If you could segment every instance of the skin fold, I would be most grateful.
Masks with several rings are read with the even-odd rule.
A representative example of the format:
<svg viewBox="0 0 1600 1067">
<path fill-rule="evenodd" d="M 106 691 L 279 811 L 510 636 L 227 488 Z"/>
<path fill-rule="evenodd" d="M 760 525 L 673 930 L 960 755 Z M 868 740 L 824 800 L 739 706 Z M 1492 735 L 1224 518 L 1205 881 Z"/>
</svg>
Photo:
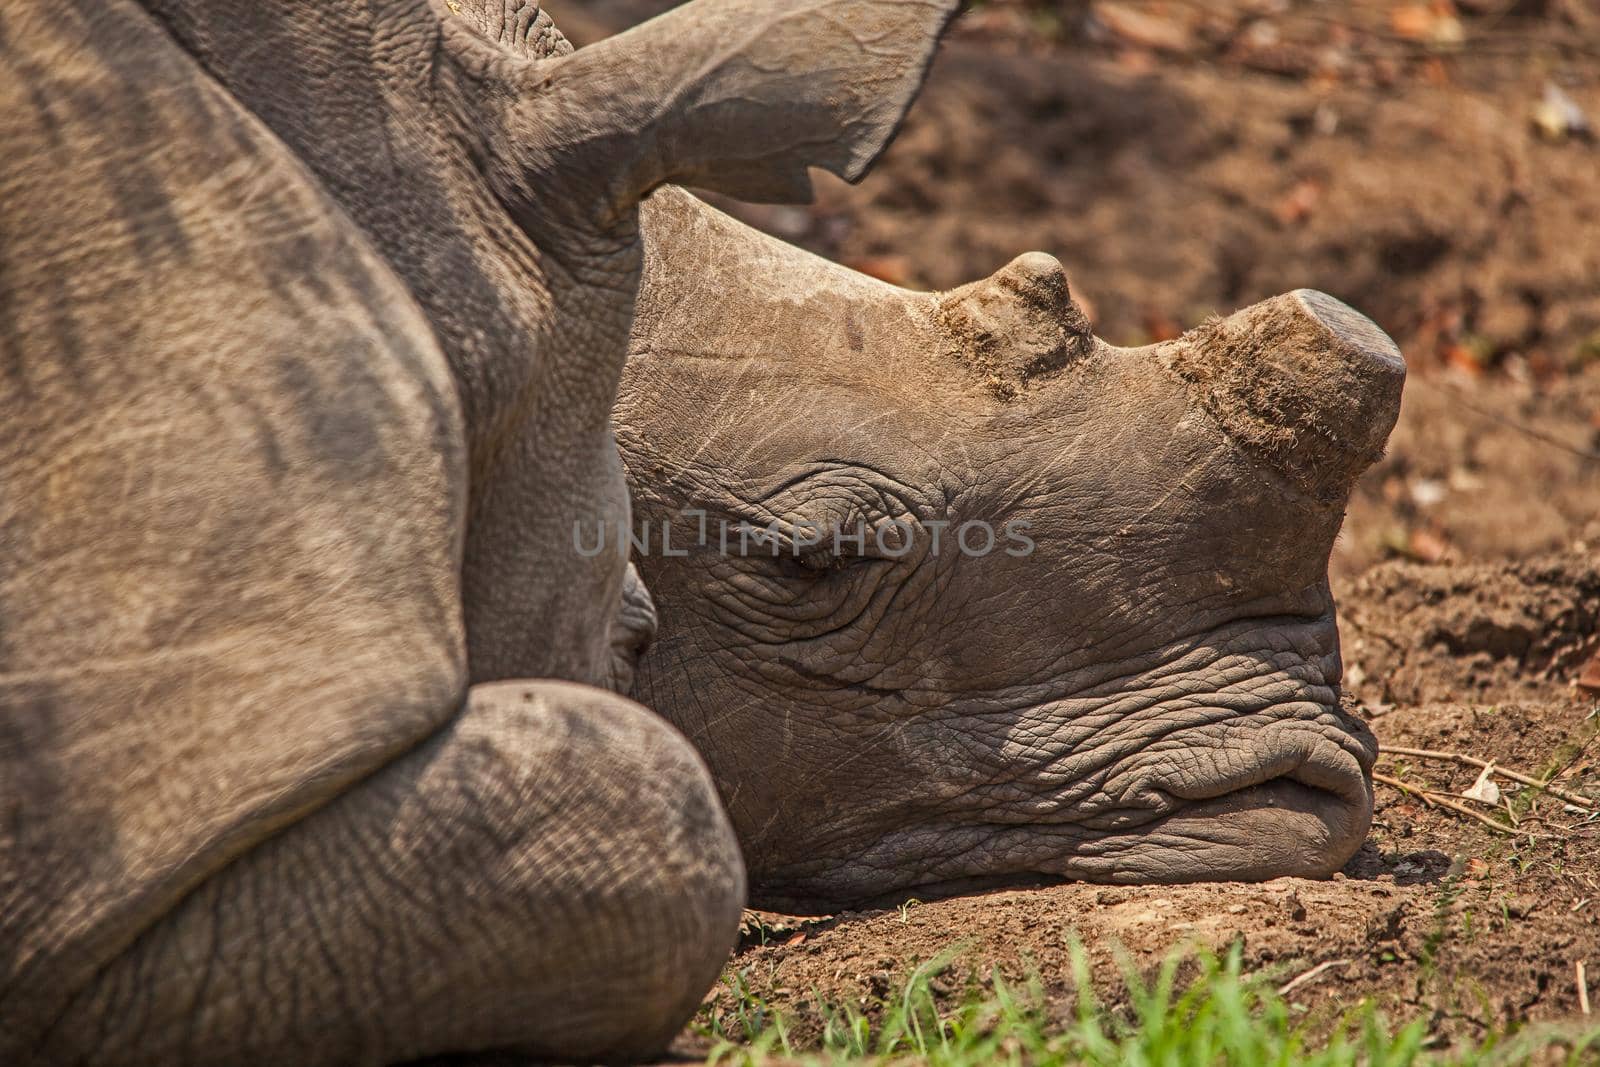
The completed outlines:
<svg viewBox="0 0 1600 1067">
<path fill-rule="evenodd" d="M 0 1063 L 386 1063 L 499 1048 L 564 1061 L 639 1059 L 661 1050 L 693 1010 L 732 947 L 746 883 L 737 844 L 701 757 L 663 720 L 618 694 L 654 622 L 647 595 L 621 549 L 580 557 L 569 542 L 574 522 L 628 521 L 627 493 L 609 422 L 643 261 L 636 204 L 659 184 L 683 179 L 746 198 L 806 196 L 809 164 L 855 179 L 882 148 L 918 87 L 953 2 L 700 0 L 593 49 L 574 54 L 533 3 L 489 2 L 230 3 L 223 0 L 21 2 L 0 13 Z"/>
<path fill-rule="evenodd" d="M 1110 882 L 1164 882 L 1328 875 L 1354 854 L 1370 822 L 1373 735 L 1337 706 L 1341 661 L 1326 565 L 1352 481 L 1379 455 L 1397 414 L 1405 367 L 1392 343 L 1368 320 L 1324 294 L 1300 291 L 1209 323 L 1173 343 L 1126 351 L 1093 339 L 1054 259 L 1028 253 L 987 279 L 943 295 L 908 292 L 845 270 L 751 230 L 684 194 L 664 189 L 646 204 L 646 270 L 615 418 L 639 527 L 656 531 L 655 549 L 633 553 L 659 611 L 661 634 L 639 666 L 635 695 L 677 725 L 705 756 L 741 844 L 756 904 L 823 910 L 915 887 L 1046 874 Z M 770 541 L 723 550 L 722 523 L 762 527 Z M 814 542 L 816 530 L 889 534 Z M 1002 533 L 987 553 L 982 528 Z M 1027 546 L 1002 534 L 1022 527 Z"/>
</svg>

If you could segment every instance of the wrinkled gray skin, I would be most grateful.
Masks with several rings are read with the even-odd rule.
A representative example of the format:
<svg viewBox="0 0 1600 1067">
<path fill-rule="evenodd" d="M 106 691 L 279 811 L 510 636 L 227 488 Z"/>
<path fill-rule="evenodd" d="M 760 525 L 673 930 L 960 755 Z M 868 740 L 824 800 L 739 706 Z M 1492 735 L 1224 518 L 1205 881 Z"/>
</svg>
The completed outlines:
<svg viewBox="0 0 1600 1067">
<path fill-rule="evenodd" d="M 907 292 L 815 258 L 753 231 L 676 191 L 662 190 L 646 205 L 646 273 L 615 419 L 638 522 L 655 540 L 635 557 L 659 610 L 661 634 L 640 665 L 635 696 L 678 725 L 707 759 L 742 846 L 754 904 L 820 910 L 919 886 L 1056 874 L 1104 882 L 1168 882 L 1328 875 L 1356 851 L 1370 820 L 1373 736 L 1338 707 L 1339 651 L 1326 565 L 1352 482 L 1379 454 L 1397 415 L 1405 364 L 1373 323 L 1326 295 L 1304 291 L 1251 307 L 1166 345 L 1123 351 L 1093 339 L 1055 259 L 1029 253 L 982 282 L 942 295 Z M 777 545 L 721 548 L 720 522 L 776 529 Z M 960 525 L 987 522 L 997 539 L 987 556 L 959 551 Z M 808 531 L 867 528 L 866 547 Z M 1033 549 L 1006 537 L 1007 525 L 1025 531 Z M 983 549 L 982 528 L 968 529 L 967 544 Z"/>
<path fill-rule="evenodd" d="M 379 1063 L 501 1047 L 566 1059 L 638 1057 L 661 1048 L 693 1009 L 731 947 L 745 886 L 737 846 L 700 758 L 662 720 L 599 686 L 623 686 L 652 614 L 621 550 L 581 558 L 570 547 L 574 521 L 627 521 L 627 496 L 608 423 L 640 275 L 637 201 L 662 182 L 683 181 L 758 200 L 805 197 L 808 163 L 856 178 L 882 147 L 916 88 L 952 2 L 701 0 L 597 48 L 571 51 L 534 7 L 517 1 L 429 2 L 22 1 L 0 15 L 0 1063 Z"/>
</svg>

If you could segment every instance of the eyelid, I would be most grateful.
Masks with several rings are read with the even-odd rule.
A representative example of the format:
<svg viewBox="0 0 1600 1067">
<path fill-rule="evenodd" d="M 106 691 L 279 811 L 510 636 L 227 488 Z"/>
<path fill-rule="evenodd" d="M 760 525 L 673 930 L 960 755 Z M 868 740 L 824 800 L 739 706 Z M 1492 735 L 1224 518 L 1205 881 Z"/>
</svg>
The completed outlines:
<svg viewBox="0 0 1600 1067">
<path fill-rule="evenodd" d="M 745 523 L 762 533 L 763 543 L 775 544 L 778 554 L 796 556 L 839 546 L 851 554 L 860 554 L 854 531 L 863 525 L 869 534 L 875 524 L 867 522 L 864 510 L 853 503 L 848 514 L 841 518 L 812 519 L 792 514 L 774 514 L 762 521 L 759 516 L 735 513 L 735 521 Z M 807 543 L 800 544 L 802 528 L 807 535 Z"/>
<path fill-rule="evenodd" d="M 830 545 L 818 545 L 793 557 L 795 562 L 803 568 L 820 573 L 826 573 L 838 569 L 859 556 L 843 556 L 836 553 Z"/>
<path fill-rule="evenodd" d="M 834 523 L 814 523 L 807 526 L 808 538 L 803 544 L 799 537 L 785 534 L 783 539 L 784 553 L 798 559 L 823 556 L 858 556 L 863 554 L 854 534 L 845 535 L 845 530 L 853 526 L 854 520 L 844 524 Z M 795 523 L 797 533 L 800 525 Z"/>
<path fill-rule="evenodd" d="M 914 504 L 915 494 L 896 492 L 897 484 L 879 472 L 865 472 L 842 465 L 794 479 L 774 488 L 748 505 L 748 513 L 737 517 L 763 530 L 773 521 L 779 524 L 776 553 L 788 556 L 827 554 L 845 559 L 879 559 L 877 532 L 893 521 L 909 522 L 914 528 L 921 525 L 922 509 Z M 798 529 L 803 522 L 818 543 L 798 546 Z M 887 534 L 890 543 L 899 535 Z"/>
<path fill-rule="evenodd" d="M 820 540 L 795 553 L 796 559 L 823 557 L 846 560 L 865 559 L 902 559 L 913 546 L 901 540 L 909 535 L 914 540 L 925 532 L 917 516 L 908 512 L 896 516 L 881 516 L 869 523 L 861 520 L 859 525 L 853 525 L 846 537 L 836 526 L 825 532 Z"/>
</svg>

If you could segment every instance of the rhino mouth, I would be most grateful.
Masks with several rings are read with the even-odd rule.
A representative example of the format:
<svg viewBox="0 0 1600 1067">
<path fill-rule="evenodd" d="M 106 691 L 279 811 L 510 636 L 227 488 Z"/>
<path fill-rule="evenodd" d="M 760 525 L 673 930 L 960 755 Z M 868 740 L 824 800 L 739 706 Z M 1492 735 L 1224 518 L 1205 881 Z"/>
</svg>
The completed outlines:
<svg viewBox="0 0 1600 1067">
<path fill-rule="evenodd" d="M 1123 842 L 1110 835 L 1100 843 L 1111 848 L 1084 849 L 1062 866 L 1061 875 L 1086 881 L 1134 884 L 1162 884 L 1220 881 L 1263 881 L 1280 877 L 1323 878 L 1339 870 L 1357 852 L 1369 829 L 1372 807 L 1370 791 L 1360 800 L 1284 777 L 1188 805 L 1142 829 L 1140 842 Z"/>
<path fill-rule="evenodd" d="M 920 900 L 1073 881 L 1108 884 L 1170 884 L 1229 881 L 1257 882 L 1279 877 L 1323 878 L 1341 869 L 1362 845 L 1372 818 L 1371 769 L 1376 757 L 1376 742 L 1357 719 L 1343 735 L 1330 728 L 1325 714 L 1312 730 L 1305 722 L 1285 724 L 1269 746 L 1252 745 L 1256 752 L 1233 772 L 1209 777 L 1203 785 L 1188 783 L 1142 787 L 1115 808 L 1086 818 L 1072 812 L 1028 820 L 1002 818 L 929 827 L 884 846 L 887 855 L 902 847 L 961 842 L 963 859 L 954 864 L 930 863 L 923 878 L 876 891 L 820 880 L 805 887 L 758 885 L 756 894 L 771 906 L 798 912 L 828 911 L 843 902 L 866 907 L 887 906 L 914 896 Z"/>
<path fill-rule="evenodd" d="M 1004 870 L 924 883 L 915 890 L 920 897 L 1034 883 L 1040 879 L 1119 884 L 1166 884 L 1227 881 L 1262 881 L 1279 877 L 1325 877 L 1341 869 L 1363 844 L 1371 821 L 1373 802 L 1371 775 L 1377 754 L 1377 740 L 1359 719 L 1320 701 L 1300 700 L 1239 715 L 1213 730 L 1178 731 L 1165 740 L 1173 759 L 1150 759 L 1110 776 L 1100 788 L 1108 795 L 1097 811 L 1084 812 L 1082 802 L 1068 802 L 1054 813 L 984 819 L 989 848 L 978 847 L 979 854 L 1028 857 Z"/>
<path fill-rule="evenodd" d="M 1264 739 L 1258 746 L 1270 754 L 1256 760 L 1242 762 L 1236 769 L 1210 778 L 1198 786 L 1178 781 L 1165 788 L 1155 787 L 1150 792 L 1164 796 L 1165 806 L 1173 810 L 1210 804 L 1246 795 L 1268 787 L 1291 787 L 1323 793 L 1345 803 L 1362 803 L 1370 791 L 1367 785 L 1377 752 L 1367 730 L 1349 727 L 1336 741 L 1321 733 L 1302 737 L 1292 724 L 1285 732 L 1289 736 Z"/>
<path fill-rule="evenodd" d="M 1146 791 L 1150 806 L 1134 811 L 1123 810 L 1083 826 L 1091 834 L 1049 867 L 1051 873 L 1086 881 L 1141 884 L 1207 881 L 1256 881 L 1285 876 L 1324 877 L 1340 869 L 1358 851 L 1370 825 L 1373 802 L 1371 772 L 1376 756 L 1376 741 L 1358 722 L 1342 735 L 1287 729 L 1262 745 L 1269 756 L 1245 761 L 1237 769 L 1197 785 L 1188 781 Z"/>
</svg>

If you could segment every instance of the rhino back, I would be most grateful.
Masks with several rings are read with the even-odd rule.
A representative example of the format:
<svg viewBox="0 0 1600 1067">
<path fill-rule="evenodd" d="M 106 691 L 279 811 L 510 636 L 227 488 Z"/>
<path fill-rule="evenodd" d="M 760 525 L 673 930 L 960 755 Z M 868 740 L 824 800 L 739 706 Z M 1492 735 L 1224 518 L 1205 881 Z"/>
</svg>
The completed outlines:
<svg viewBox="0 0 1600 1067">
<path fill-rule="evenodd" d="M 465 478 L 463 431 L 452 379 L 427 322 L 385 263 L 274 135 L 233 100 L 138 7 L 112 3 L 8 6 L 0 20 L 0 376 L 7 417 L 0 425 L 0 1017 L 0 1046 L 29 1043 L 73 989 L 202 880 L 275 829 L 299 818 L 434 731 L 460 704 L 465 676 L 458 589 Z"/>
</svg>

